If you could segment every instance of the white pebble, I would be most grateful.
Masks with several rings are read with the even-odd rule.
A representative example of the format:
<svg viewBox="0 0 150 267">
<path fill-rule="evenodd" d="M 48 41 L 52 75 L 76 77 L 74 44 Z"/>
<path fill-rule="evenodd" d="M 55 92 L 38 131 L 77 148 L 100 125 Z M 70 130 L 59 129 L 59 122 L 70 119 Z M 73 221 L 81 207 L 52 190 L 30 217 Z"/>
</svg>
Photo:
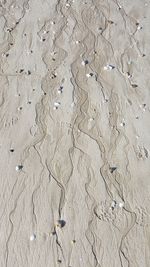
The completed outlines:
<svg viewBox="0 0 150 267">
<path fill-rule="evenodd" d="M 60 102 L 54 102 L 54 106 L 57 107 L 60 105 Z"/>
<path fill-rule="evenodd" d="M 84 60 L 80 63 L 84 66 L 88 64 L 88 60 Z"/>
<path fill-rule="evenodd" d="M 34 234 L 33 233 L 30 237 L 30 241 L 34 241 L 36 239 L 36 235 Z"/>
<path fill-rule="evenodd" d="M 121 127 L 125 126 L 125 122 L 124 121 L 120 123 L 120 126 L 123 126 Z"/>
<path fill-rule="evenodd" d="M 93 76 L 93 73 L 89 73 L 85 75 L 87 76 L 85 77 L 89 77 L 88 78 Z"/>
<path fill-rule="evenodd" d="M 109 64 L 108 63 L 105 67 L 104 65 L 104 70 L 111 70 L 115 68 L 113 65 Z"/>
<path fill-rule="evenodd" d="M 113 200 L 111 206 L 111 208 L 115 208 L 117 204 L 115 200 Z"/>
<path fill-rule="evenodd" d="M 125 204 L 120 202 L 119 204 L 118 204 L 121 209 L 124 205 Z"/>
<path fill-rule="evenodd" d="M 137 30 L 141 30 L 142 28 L 142 26 L 139 26 L 138 25 Z"/>
</svg>

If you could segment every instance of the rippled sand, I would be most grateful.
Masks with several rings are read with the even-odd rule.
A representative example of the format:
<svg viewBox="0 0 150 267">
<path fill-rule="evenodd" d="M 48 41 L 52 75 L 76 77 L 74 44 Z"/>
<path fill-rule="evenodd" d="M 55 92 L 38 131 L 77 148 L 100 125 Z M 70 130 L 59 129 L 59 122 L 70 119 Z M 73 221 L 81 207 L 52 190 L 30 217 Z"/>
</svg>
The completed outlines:
<svg viewBox="0 0 150 267">
<path fill-rule="evenodd" d="M 0 9 L 0 142 L 1 190 L 0 227 L 0 267 L 53 267 L 57 266 L 68 267 L 150 267 L 150 104 L 150 1 L 136 0 L 132 1 L 126 0 L 96 0 L 90 1 L 36 0 L 1 0 Z"/>
</svg>

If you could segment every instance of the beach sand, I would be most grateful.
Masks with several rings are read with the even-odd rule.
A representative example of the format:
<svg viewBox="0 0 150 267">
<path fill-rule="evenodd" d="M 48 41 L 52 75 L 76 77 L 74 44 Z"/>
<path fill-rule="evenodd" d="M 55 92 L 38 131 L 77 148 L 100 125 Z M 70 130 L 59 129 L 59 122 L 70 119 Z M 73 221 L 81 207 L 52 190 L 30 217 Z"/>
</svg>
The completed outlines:
<svg viewBox="0 0 150 267">
<path fill-rule="evenodd" d="M 1 0 L 0 9 L 0 153 L 1 178 L 0 239 L 0 267 L 6 267 L 150 267 L 150 101 L 150 2 L 139 0 L 119 0 L 85 0 L 57 0 Z"/>
</svg>

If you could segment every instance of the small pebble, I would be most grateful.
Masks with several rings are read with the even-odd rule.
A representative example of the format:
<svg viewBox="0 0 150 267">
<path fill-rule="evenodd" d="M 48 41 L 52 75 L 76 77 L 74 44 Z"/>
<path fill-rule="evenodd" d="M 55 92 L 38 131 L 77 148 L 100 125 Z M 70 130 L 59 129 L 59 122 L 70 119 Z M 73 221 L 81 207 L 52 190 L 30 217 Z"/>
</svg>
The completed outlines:
<svg viewBox="0 0 150 267">
<path fill-rule="evenodd" d="M 114 24 L 114 22 L 110 20 L 108 20 L 109 25 L 110 24 Z"/>
<path fill-rule="evenodd" d="M 23 169 L 23 166 L 21 165 L 17 165 L 16 167 L 16 171 L 19 171 Z"/>
<path fill-rule="evenodd" d="M 139 26 L 138 25 L 137 30 L 141 30 L 142 28 L 142 26 Z"/>
<path fill-rule="evenodd" d="M 117 202 L 114 200 L 113 200 L 111 206 L 112 210 L 114 210 L 115 206 L 116 208 Z"/>
<path fill-rule="evenodd" d="M 60 86 L 59 90 L 58 88 L 58 92 L 59 94 L 63 93 L 63 86 Z"/>
<path fill-rule="evenodd" d="M 106 64 L 108 65 L 104 66 L 104 70 L 112 70 L 116 67 L 110 64 Z"/>
<path fill-rule="evenodd" d="M 36 239 L 36 235 L 34 234 L 33 233 L 30 237 L 30 241 L 34 241 Z"/>
<path fill-rule="evenodd" d="M 124 205 L 125 204 L 120 202 L 119 205 L 119 206 L 121 209 Z"/>
<path fill-rule="evenodd" d="M 14 148 L 13 150 L 11 147 L 10 152 L 14 152 Z"/>
<path fill-rule="evenodd" d="M 121 126 L 125 126 L 125 122 L 121 122 L 120 125 Z"/>
<path fill-rule="evenodd" d="M 67 223 L 63 220 L 58 220 L 56 224 L 57 227 L 63 228 L 66 224 Z"/>
<path fill-rule="evenodd" d="M 22 73 L 24 70 L 25 69 L 20 69 L 19 73 Z"/>
<path fill-rule="evenodd" d="M 83 60 L 81 64 L 84 66 L 88 64 L 89 63 L 88 60 Z"/>
<path fill-rule="evenodd" d="M 118 168 L 116 167 L 111 167 L 109 168 L 111 173 L 112 173 Z"/>
<path fill-rule="evenodd" d="M 54 109 L 58 109 L 58 107 L 59 107 L 61 103 L 59 102 L 54 102 Z"/>
<path fill-rule="evenodd" d="M 85 77 L 89 77 L 88 78 L 93 76 L 93 73 L 89 73 L 85 75 L 87 76 Z"/>
<path fill-rule="evenodd" d="M 137 88 L 139 86 L 136 84 L 132 84 L 131 85 L 133 88 Z"/>
</svg>

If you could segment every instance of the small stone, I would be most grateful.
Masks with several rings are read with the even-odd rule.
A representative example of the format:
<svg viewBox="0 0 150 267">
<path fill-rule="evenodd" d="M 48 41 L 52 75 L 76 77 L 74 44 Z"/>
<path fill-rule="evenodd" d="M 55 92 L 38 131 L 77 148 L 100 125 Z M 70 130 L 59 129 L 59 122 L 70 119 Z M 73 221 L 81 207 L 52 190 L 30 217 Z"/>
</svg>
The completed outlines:
<svg viewBox="0 0 150 267">
<path fill-rule="evenodd" d="M 125 126 L 125 122 L 121 122 L 120 125 L 121 126 Z"/>
<path fill-rule="evenodd" d="M 89 63 L 88 60 L 83 60 L 81 64 L 84 66 L 88 64 Z"/>
<path fill-rule="evenodd" d="M 116 67 L 110 64 L 106 64 L 108 65 L 104 66 L 104 70 L 112 70 Z"/>
<path fill-rule="evenodd" d="M 132 76 L 128 71 L 127 74 L 128 78 L 131 78 Z"/>
<path fill-rule="evenodd" d="M 58 92 L 59 94 L 63 93 L 63 86 L 60 86 L 59 90 L 58 88 Z"/>
<path fill-rule="evenodd" d="M 137 30 L 141 30 L 142 28 L 142 26 L 139 26 L 138 25 Z"/>
<path fill-rule="evenodd" d="M 59 102 L 54 102 L 54 106 L 57 110 L 58 108 L 59 107 L 61 103 Z"/>
<path fill-rule="evenodd" d="M 17 165 L 16 167 L 16 171 L 21 171 L 23 168 L 23 166 L 21 165 Z"/>
<path fill-rule="evenodd" d="M 110 24 L 114 24 L 114 23 L 112 20 L 108 20 L 109 25 Z"/>
<path fill-rule="evenodd" d="M 137 84 L 133 84 L 131 85 L 133 88 L 137 88 L 139 86 Z"/>
<path fill-rule="evenodd" d="M 53 230 L 52 235 L 56 235 L 56 231 L 54 231 Z"/>
<path fill-rule="evenodd" d="M 120 202 L 119 204 L 118 204 L 121 209 L 124 205 L 125 204 Z"/>
<path fill-rule="evenodd" d="M 14 29 L 11 28 L 8 28 L 7 31 L 10 32 Z"/>
<path fill-rule="evenodd" d="M 11 147 L 10 152 L 14 152 L 14 149 L 12 148 Z"/>
<path fill-rule="evenodd" d="M 20 69 L 19 73 L 22 73 L 24 70 L 25 69 Z"/>
<path fill-rule="evenodd" d="M 36 239 L 36 235 L 34 234 L 33 233 L 30 237 L 30 241 L 34 241 Z"/>
<path fill-rule="evenodd" d="M 114 210 L 115 206 L 116 208 L 117 202 L 114 200 L 113 200 L 111 206 L 112 210 Z"/>
<path fill-rule="evenodd" d="M 111 167 L 109 168 L 111 173 L 112 173 L 118 168 L 116 167 Z"/>
<path fill-rule="evenodd" d="M 29 69 L 28 71 L 28 75 L 31 75 L 31 71 Z"/>
<path fill-rule="evenodd" d="M 67 223 L 63 220 L 58 220 L 56 224 L 57 227 L 63 228 L 66 224 Z"/>
<path fill-rule="evenodd" d="M 88 78 L 93 76 L 93 73 L 89 73 L 85 75 L 87 76 L 85 77 L 89 77 Z"/>
</svg>

